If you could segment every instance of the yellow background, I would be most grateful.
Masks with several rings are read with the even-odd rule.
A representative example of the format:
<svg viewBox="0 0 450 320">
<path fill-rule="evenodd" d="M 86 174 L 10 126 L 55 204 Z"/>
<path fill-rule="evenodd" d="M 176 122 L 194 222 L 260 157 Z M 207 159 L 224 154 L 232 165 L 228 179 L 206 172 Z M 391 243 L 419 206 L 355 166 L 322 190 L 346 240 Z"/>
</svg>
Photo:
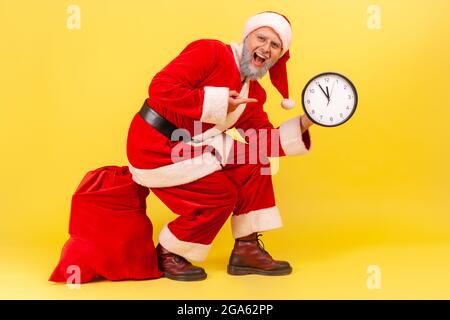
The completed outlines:
<svg viewBox="0 0 450 320">
<path fill-rule="evenodd" d="M 446 0 L 401 0 L 247 1 L 138 1 L 100 0 L 54 1 L 0 0 L 0 148 L 1 152 L 0 201 L 0 298 L 117 299 L 343 299 L 450 298 L 450 177 L 448 166 L 450 159 L 450 62 L 450 2 Z M 313 150 L 307 157 L 281 158 L 274 180 L 277 201 L 285 224 L 284 228 L 264 234 L 265 246 L 276 258 L 290 260 L 295 272 L 287 277 L 232 277 L 226 274 L 226 265 L 233 243 L 228 222 L 217 237 L 207 260 L 203 264 L 210 276 L 204 282 L 184 283 L 164 279 L 145 281 L 99 282 L 82 285 L 77 291 L 47 281 L 66 239 L 71 195 L 86 172 L 103 165 L 126 165 L 126 137 L 129 123 L 145 97 L 150 79 L 189 42 L 201 38 L 215 38 L 226 42 L 239 41 L 245 21 L 250 16 L 264 10 L 280 11 L 289 17 L 293 27 L 293 42 L 289 64 L 290 90 L 299 107 L 301 91 L 311 77 L 326 70 L 345 73 L 356 84 L 360 99 L 356 115 L 345 125 L 335 128 L 311 127 Z M 274 125 L 301 113 L 301 107 L 286 112 L 279 107 L 280 95 L 263 79 L 269 97 L 266 108 Z M 175 216 L 154 196 L 149 195 L 148 213 L 155 227 L 154 240 L 162 226 Z M 67 6 L 77 4 L 81 10 L 81 30 L 70 30 L 65 26 L 68 18 Z M 369 290 L 366 284 L 369 264 L 381 268 L 381 290 Z M 372 3 L 381 7 L 381 30 L 369 30 L 367 9 Z"/>
</svg>

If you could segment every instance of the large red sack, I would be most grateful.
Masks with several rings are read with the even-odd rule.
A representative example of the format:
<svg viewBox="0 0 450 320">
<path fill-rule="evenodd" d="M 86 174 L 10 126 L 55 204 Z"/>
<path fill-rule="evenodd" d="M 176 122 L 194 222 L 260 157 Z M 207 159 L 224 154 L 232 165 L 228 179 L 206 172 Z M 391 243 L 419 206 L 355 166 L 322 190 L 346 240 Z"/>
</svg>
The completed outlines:
<svg viewBox="0 0 450 320">
<path fill-rule="evenodd" d="M 153 233 L 153 226 L 146 214 L 146 198 L 149 193 L 148 189 L 137 184 L 133 181 L 127 166 L 106 166 L 87 173 L 81 182 L 72 198 L 69 229 L 70 238 L 63 247 L 59 263 L 50 277 L 49 281 L 60 282 L 66 282 L 69 277 L 73 278 L 74 269 L 80 271 L 79 277 L 80 283 L 89 282 L 98 275 L 110 280 L 139 279 L 159 278 L 163 275 L 158 269 L 156 252 L 152 237 Z"/>
</svg>

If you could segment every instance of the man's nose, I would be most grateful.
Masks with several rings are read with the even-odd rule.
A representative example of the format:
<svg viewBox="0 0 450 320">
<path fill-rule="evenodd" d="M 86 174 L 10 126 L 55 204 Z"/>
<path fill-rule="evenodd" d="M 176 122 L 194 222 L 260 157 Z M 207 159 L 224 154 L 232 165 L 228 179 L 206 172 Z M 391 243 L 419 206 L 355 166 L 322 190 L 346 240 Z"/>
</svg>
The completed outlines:
<svg viewBox="0 0 450 320">
<path fill-rule="evenodd" d="M 265 53 L 266 51 L 266 53 L 270 51 L 270 42 L 266 42 L 262 47 L 264 51 Z"/>
</svg>

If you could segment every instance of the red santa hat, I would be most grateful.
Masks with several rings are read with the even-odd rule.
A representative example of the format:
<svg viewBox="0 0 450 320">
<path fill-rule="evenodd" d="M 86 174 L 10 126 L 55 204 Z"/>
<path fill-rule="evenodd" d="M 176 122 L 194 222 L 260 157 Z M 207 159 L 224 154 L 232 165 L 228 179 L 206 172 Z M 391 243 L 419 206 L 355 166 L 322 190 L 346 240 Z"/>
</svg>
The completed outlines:
<svg viewBox="0 0 450 320">
<path fill-rule="evenodd" d="M 270 78 L 272 83 L 284 98 L 281 105 L 284 109 L 291 109 L 295 106 L 295 102 L 291 99 L 289 99 L 288 78 L 287 79 L 286 63 L 290 57 L 289 50 L 291 44 L 292 34 L 291 26 L 289 21 L 285 16 L 275 12 L 267 11 L 268 12 L 263 12 L 249 18 L 244 27 L 243 39 L 245 39 L 250 33 L 259 28 L 264 27 L 271 27 L 278 35 L 282 42 L 282 56 L 269 70 Z"/>
</svg>

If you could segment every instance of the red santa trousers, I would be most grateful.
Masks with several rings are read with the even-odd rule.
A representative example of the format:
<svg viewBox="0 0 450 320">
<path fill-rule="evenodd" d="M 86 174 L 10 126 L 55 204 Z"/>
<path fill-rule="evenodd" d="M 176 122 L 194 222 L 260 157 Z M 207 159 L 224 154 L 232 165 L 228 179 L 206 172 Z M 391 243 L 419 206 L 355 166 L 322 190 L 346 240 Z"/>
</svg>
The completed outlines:
<svg viewBox="0 0 450 320">
<path fill-rule="evenodd" d="M 211 246 L 212 241 L 231 214 L 231 225 L 234 238 L 245 236 L 254 232 L 264 231 L 281 227 L 282 225 L 278 210 L 275 205 L 274 193 L 270 171 L 270 163 L 265 164 L 258 163 L 254 164 L 228 164 L 221 170 L 189 183 L 171 187 L 159 188 L 151 188 L 152 192 L 175 213 L 179 215 L 176 219 L 167 224 L 159 234 L 159 241 L 161 245 L 170 251 L 194 261 L 203 261 L 206 257 Z"/>
</svg>

